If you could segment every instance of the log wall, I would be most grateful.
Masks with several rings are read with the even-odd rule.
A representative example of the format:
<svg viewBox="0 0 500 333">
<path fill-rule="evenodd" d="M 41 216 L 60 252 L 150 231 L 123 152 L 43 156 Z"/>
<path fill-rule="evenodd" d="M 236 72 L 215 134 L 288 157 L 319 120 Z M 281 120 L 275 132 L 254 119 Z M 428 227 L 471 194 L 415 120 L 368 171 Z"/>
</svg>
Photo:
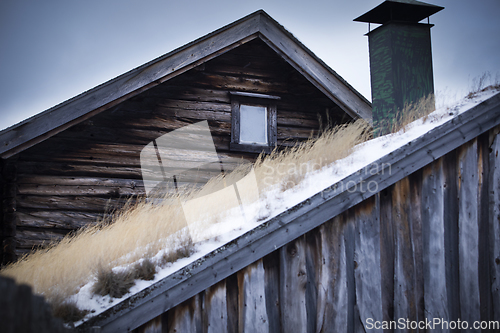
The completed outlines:
<svg viewBox="0 0 500 333">
<path fill-rule="evenodd" d="M 140 327 L 134 332 L 383 332 L 408 331 L 403 329 L 372 329 L 369 323 L 402 319 L 417 322 L 438 318 L 448 321 L 467 321 L 470 326 L 476 321 L 500 321 L 500 137 L 494 129 L 451 152 L 293 241 L 289 243 Z M 460 331 L 440 327 L 439 332 Z M 426 329 L 407 330 L 422 333 Z M 484 332 L 496 332 L 500 330 L 491 329 Z"/>
<path fill-rule="evenodd" d="M 145 192 L 142 180 L 139 155 L 143 147 L 158 137 L 171 131 L 198 121 L 207 120 L 220 158 L 226 172 L 236 166 L 235 160 L 247 162 L 255 160 L 256 154 L 242 153 L 229 150 L 231 131 L 231 108 L 229 91 L 240 91 L 280 96 L 277 107 L 277 131 L 278 147 L 288 146 L 315 135 L 329 124 L 337 124 L 350 120 L 348 116 L 258 38 L 243 45 L 74 126 L 15 156 L 4 161 L 5 170 L 9 164 L 16 173 L 15 178 L 4 177 L 3 185 L 2 240 L 6 245 L 2 254 L 4 263 L 10 261 L 34 248 L 60 239 L 66 234 L 83 226 L 95 223 L 106 214 L 120 208 L 127 199 L 144 196 Z M 187 175 L 182 184 L 202 183 L 221 171 L 220 167 L 198 170 L 197 175 Z M 174 158 L 172 167 L 187 165 L 192 156 Z"/>
</svg>

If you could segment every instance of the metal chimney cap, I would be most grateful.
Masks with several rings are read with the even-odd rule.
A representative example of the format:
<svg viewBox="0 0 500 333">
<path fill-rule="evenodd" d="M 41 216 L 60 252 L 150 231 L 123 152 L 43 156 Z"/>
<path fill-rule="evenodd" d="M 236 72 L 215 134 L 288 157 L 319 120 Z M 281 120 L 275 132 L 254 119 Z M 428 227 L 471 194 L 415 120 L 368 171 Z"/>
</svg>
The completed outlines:
<svg viewBox="0 0 500 333">
<path fill-rule="evenodd" d="M 353 20 L 360 22 L 384 24 L 391 21 L 395 21 L 413 23 L 417 23 L 425 18 L 430 16 L 445 8 L 443 7 L 434 5 L 414 0 L 387 0 L 376 7 L 364 14 Z"/>
</svg>

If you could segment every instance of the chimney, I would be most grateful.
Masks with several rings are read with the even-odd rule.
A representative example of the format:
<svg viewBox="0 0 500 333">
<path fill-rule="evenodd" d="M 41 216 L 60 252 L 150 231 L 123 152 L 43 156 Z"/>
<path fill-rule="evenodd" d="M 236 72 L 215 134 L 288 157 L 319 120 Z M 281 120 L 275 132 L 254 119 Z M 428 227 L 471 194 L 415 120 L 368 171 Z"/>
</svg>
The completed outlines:
<svg viewBox="0 0 500 333">
<path fill-rule="evenodd" d="M 369 24 L 369 30 L 367 34 L 369 43 L 370 66 L 374 135 L 379 136 L 389 133 L 396 116 L 397 110 L 402 110 L 406 105 L 417 102 L 422 98 L 434 93 L 430 30 L 433 25 L 429 23 L 429 16 L 445 8 L 413 0 L 386 0 L 381 4 L 357 18 L 353 21 L 365 22 Z M 383 24 L 370 32 L 370 23 Z M 426 17 L 428 23 L 418 23 Z"/>
</svg>

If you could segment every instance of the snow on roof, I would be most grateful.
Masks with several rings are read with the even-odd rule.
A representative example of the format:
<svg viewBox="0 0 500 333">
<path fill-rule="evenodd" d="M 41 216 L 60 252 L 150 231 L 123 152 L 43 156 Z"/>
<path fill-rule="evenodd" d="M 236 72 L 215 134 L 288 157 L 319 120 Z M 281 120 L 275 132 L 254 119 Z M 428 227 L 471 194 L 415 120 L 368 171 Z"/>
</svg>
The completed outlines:
<svg viewBox="0 0 500 333">
<path fill-rule="evenodd" d="M 301 205 L 306 206 L 305 202 L 314 200 L 327 201 L 326 195 L 332 197 L 338 194 L 325 194 L 324 200 L 317 199 L 319 194 L 327 193 L 329 189 L 349 190 L 349 181 L 362 170 L 372 170 L 373 166 L 384 161 L 400 161 L 411 155 L 406 149 L 421 149 L 423 141 L 433 141 L 458 130 L 462 139 L 467 141 L 500 123 L 500 93 L 498 88 L 483 91 L 472 98 L 466 98 L 451 107 L 442 107 L 432 113 L 427 117 L 415 121 L 397 133 L 385 135 L 358 145 L 350 155 L 319 170 L 310 172 L 302 182 L 286 191 L 282 191 L 276 187 L 266 192 L 260 200 L 253 204 L 254 215 L 247 218 L 247 222 L 241 221 L 240 227 L 235 229 L 234 217 L 230 215 L 217 226 L 218 237 L 197 244 L 195 253 L 189 257 L 181 259 L 159 271 L 153 281 L 137 281 L 128 294 L 120 298 L 113 299 L 108 296 L 101 297 L 92 294 L 91 288 L 94 281 L 90 281 L 72 298 L 81 309 L 87 309 L 92 311 L 84 320 L 74 324 L 79 325 L 89 320 L 92 325 L 105 325 L 116 319 L 111 317 L 122 316 L 128 312 L 130 307 L 139 307 L 137 299 L 154 297 L 155 292 L 162 293 L 169 284 L 164 282 L 167 277 L 177 274 L 184 275 L 179 271 L 191 267 L 192 273 L 196 274 L 196 267 L 207 261 L 206 265 L 212 265 L 215 258 L 231 246 L 240 248 L 249 243 L 249 235 L 265 235 L 257 229 L 281 217 L 281 221 L 275 222 L 282 226 L 296 218 Z M 351 207 L 382 189 L 373 183 L 373 188 L 367 190 L 372 194 L 361 195 L 357 202 L 353 201 Z M 427 163 L 443 155 L 446 151 L 434 156 L 427 151 L 431 155 L 429 159 L 420 163 Z M 411 172 L 407 170 L 393 179 L 391 184 L 407 175 Z M 456 141 L 455 145 L 464 144 L 447 136 L 447 141 Z M 475 129 L 464 134 L 464 126 Z M 480 122 L 474 118 L 468 119 L 465 114 L 471 117 L 482 117 Z M 269 233 L 281 226 L 277 226 L 264 232 Z M 283 217 L 284 212 L 289 213 L 290 217 Z M 390 172 L 391 164 L 385 167 Z M 415 166 L 417 170 L 425 164 Z M 300 232 L 306 233 L 312 228 Z M 124 269 L 116 266 L 115 270 Z M 193 295 L 200 291 L 193 290 Z M 401 171 L 392 170 L 394 174 Z M 436 132 L 439 135 L 429 135 Z"/>
</svg>

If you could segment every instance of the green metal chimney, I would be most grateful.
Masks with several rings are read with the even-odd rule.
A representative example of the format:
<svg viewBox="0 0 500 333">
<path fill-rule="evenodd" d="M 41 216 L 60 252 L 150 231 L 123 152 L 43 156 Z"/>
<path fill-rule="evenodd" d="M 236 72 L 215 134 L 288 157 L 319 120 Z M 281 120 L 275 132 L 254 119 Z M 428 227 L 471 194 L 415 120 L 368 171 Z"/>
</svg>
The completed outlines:
<svg viewBox="0 0 500 333">
<path fill-rule="evenodd" d="M 422 98 L 434 93 L 430 29 L 433 25 L 429 23 L 429 16 L 445 8 L 413 0 L 388 0 L 354 20 L 362 22 L 375 23 L 382 25 L 373 30 L 368 32 L 370 63 L 374 136 L 384 135 L 389 132 L 398 110 L 402 110 L 407 104 L 418 102 Z M 428 23 L 418 23 L 426 17 Z"/>
</svg>

